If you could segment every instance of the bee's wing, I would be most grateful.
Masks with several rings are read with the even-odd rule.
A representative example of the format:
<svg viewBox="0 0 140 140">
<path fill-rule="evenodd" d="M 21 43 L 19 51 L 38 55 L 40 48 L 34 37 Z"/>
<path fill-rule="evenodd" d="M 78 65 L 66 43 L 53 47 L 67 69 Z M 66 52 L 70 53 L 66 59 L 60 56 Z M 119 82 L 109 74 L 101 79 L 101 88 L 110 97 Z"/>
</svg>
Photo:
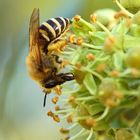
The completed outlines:
<svg viewBox="0 0 140 140">
<path fill-rule="evenodd" d="M 39 20 L 39 10 L 38 8 L 34 8 L 34 9 L 31 16 L 30 20 L 29 29 L 29 49 L 30 53 L 34 58 L 37 62 L 39 65 L 41 62 L 41 58 L 39 44 L 39 23 L 40 25 Z"/>
</svg>

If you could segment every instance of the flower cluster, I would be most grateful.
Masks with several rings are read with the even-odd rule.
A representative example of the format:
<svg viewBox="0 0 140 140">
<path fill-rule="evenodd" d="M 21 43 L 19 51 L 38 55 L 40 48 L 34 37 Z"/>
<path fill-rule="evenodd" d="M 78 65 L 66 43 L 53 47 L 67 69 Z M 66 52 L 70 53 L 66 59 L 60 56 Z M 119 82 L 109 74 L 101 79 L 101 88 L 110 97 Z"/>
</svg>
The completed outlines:
<svg viewBox="0 0 140 140">
<path fill-rule="evenodd" d="M 109 9 L 103 10 L 99 10 L 90 16 L 90 22 L 85 21 L 77 14 L 72 20 L 72 25 L 70 31 L 71 31 L 68 35 L 68 45 L 63 53 L 63 57 L 64 59 L 72 70 L 75 76 L 75 81 L 65 84 L 62 93 L 66 98 L 61 100 L 64 104 L 62 108 L 56 109 L 55 113 L 61 115 L 61 117 L 66 119 L 71 126 L 67 129 L 61 128 L 61 132 L 69 136 L 65 139 L 74 140 L 94 140 L 92 139 L 101 140 L 136 140 L 140 139 L 140 122 L 139 124 L 140 117 L 139 113 L 140 103 L 140 34 L 139 11 L 133 14 L 128 11 L 116 0 L 115 0 L 116 4 L 122 9 L 118 12 Z"/>
</svg>

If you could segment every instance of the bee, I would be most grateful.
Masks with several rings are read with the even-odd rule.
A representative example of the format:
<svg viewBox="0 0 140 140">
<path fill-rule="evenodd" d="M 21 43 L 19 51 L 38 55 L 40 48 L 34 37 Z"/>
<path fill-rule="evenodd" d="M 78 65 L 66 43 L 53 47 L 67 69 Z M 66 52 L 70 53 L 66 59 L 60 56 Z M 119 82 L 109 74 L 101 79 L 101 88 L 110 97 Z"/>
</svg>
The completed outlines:
<svg viewBox="0 0 140 140">
<path fill-rule="evenodd" d="M 73 73 L 59 73 L 60 70 L 60 66 L 62 62 L 57 54 L 58 53 L 55 49 L 60 46 L 65 44 L 65 41 L 61 39 L 62 34 L 64 34 L 68 28 L 70 24 L 70 22 L 68 18 L 64 18 L 60 17 L 50 19 L 40 25 L 39 18 L 39 9 L 35 8 L 32 13 L 30 20 L 29 29 L 29 51 L 28 55 L 26 59 L 27 68 L 30 76 L 33 80 L 37 81 L 42 88 L 45 93 L 44 101 L 44 105 L 45 107 L 46 95 L 47 95 L 49 90 L 55 87 L 64 83 L 64 82 L 74 80 L 74 76 Z"/>
</svg>

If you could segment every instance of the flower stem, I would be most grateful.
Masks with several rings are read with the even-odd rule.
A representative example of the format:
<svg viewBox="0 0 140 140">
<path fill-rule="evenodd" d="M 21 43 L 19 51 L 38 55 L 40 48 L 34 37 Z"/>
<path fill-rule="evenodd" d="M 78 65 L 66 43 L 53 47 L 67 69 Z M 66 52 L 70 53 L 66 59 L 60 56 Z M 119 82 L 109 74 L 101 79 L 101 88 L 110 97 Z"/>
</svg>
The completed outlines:
<svg viewBox="0 0 140 140">
<path fill-rule="evenodd" d="M 86 97 L 76 98 L 76 101 L 82 101 L 93 100 L 95 98 L 93 96 L 90 96 Z"/>
<path fill-rule="evenodd" d="M 90 44 L 86 43 L 82 43 L 82 46 L 88 47 L 96 50 L 102 50 L 104 48 L 101 46 L 97 46 Z"/>
<path fill-rule="evenodd" d="M 106 107 L 102 115 L 96 119 L 96 122 L 101 120 L 105 118 L 105 117 L 108 113 L 109 111 L 109 107 Z"/>
<path fill-rule="evenodd" d="M 99 74 L 98 73 L 87 68 L 85 68 L 83 69 L 91 73 L 95 76 L 98 77 L 102 82 L 103 77 Z"/>
<path fill-rule="evenodd" d="M 104 30 L 108 35 L 108 36 L 112 36 L 111 32 L 101 23 L 98 21 L 96 21 L 96 24 Z"/>
<path fill-rule="evenodd" d="M 134 15 L 128 11 L 120 4 L 118 0 L 115 0 L 115 1 L 119 8 L 123 11 L 129 16 L 132 18 Z"/>
<path fill-rule="evenodd" d="M 91 128 L 89 135 L 86 140 L 91 140 L 93 134 L 93 130 Z"/>
<path fill-rule="evenodd" d="M 77 123 L 75 123 L 68 128 L 69 130 L 74 128 L 80 124 Z"/>
<path fill-rule="evenodd" d="M 70 140 L 74 140 L 82 134 L 85 130 L 84 128 L 82 129 L 81 130 L 81 131 L 69 139 Z"/>
</svg>

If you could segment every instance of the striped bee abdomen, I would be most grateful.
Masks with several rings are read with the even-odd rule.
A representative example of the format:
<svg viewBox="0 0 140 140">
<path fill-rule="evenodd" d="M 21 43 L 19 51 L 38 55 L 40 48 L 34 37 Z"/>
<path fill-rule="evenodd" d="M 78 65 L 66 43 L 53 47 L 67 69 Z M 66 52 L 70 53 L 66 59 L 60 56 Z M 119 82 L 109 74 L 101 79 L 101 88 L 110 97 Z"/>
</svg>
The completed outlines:
<svg viewBox="0 0 140 140">
<path fill-rule="evenodd" d="M 57 18 L 52 18 L 41 24 L 41 27 L 40 25 L 39 30 L 42 36 L 46 39 L 47 43 L 49 43 L 54 40 L 60 36 L 61 36 L 62 33 L 65 32 L 68 27 L 70 23 L 70 20 L 67 18 L 59 17 L 55 17 Z"/>
</svg>

